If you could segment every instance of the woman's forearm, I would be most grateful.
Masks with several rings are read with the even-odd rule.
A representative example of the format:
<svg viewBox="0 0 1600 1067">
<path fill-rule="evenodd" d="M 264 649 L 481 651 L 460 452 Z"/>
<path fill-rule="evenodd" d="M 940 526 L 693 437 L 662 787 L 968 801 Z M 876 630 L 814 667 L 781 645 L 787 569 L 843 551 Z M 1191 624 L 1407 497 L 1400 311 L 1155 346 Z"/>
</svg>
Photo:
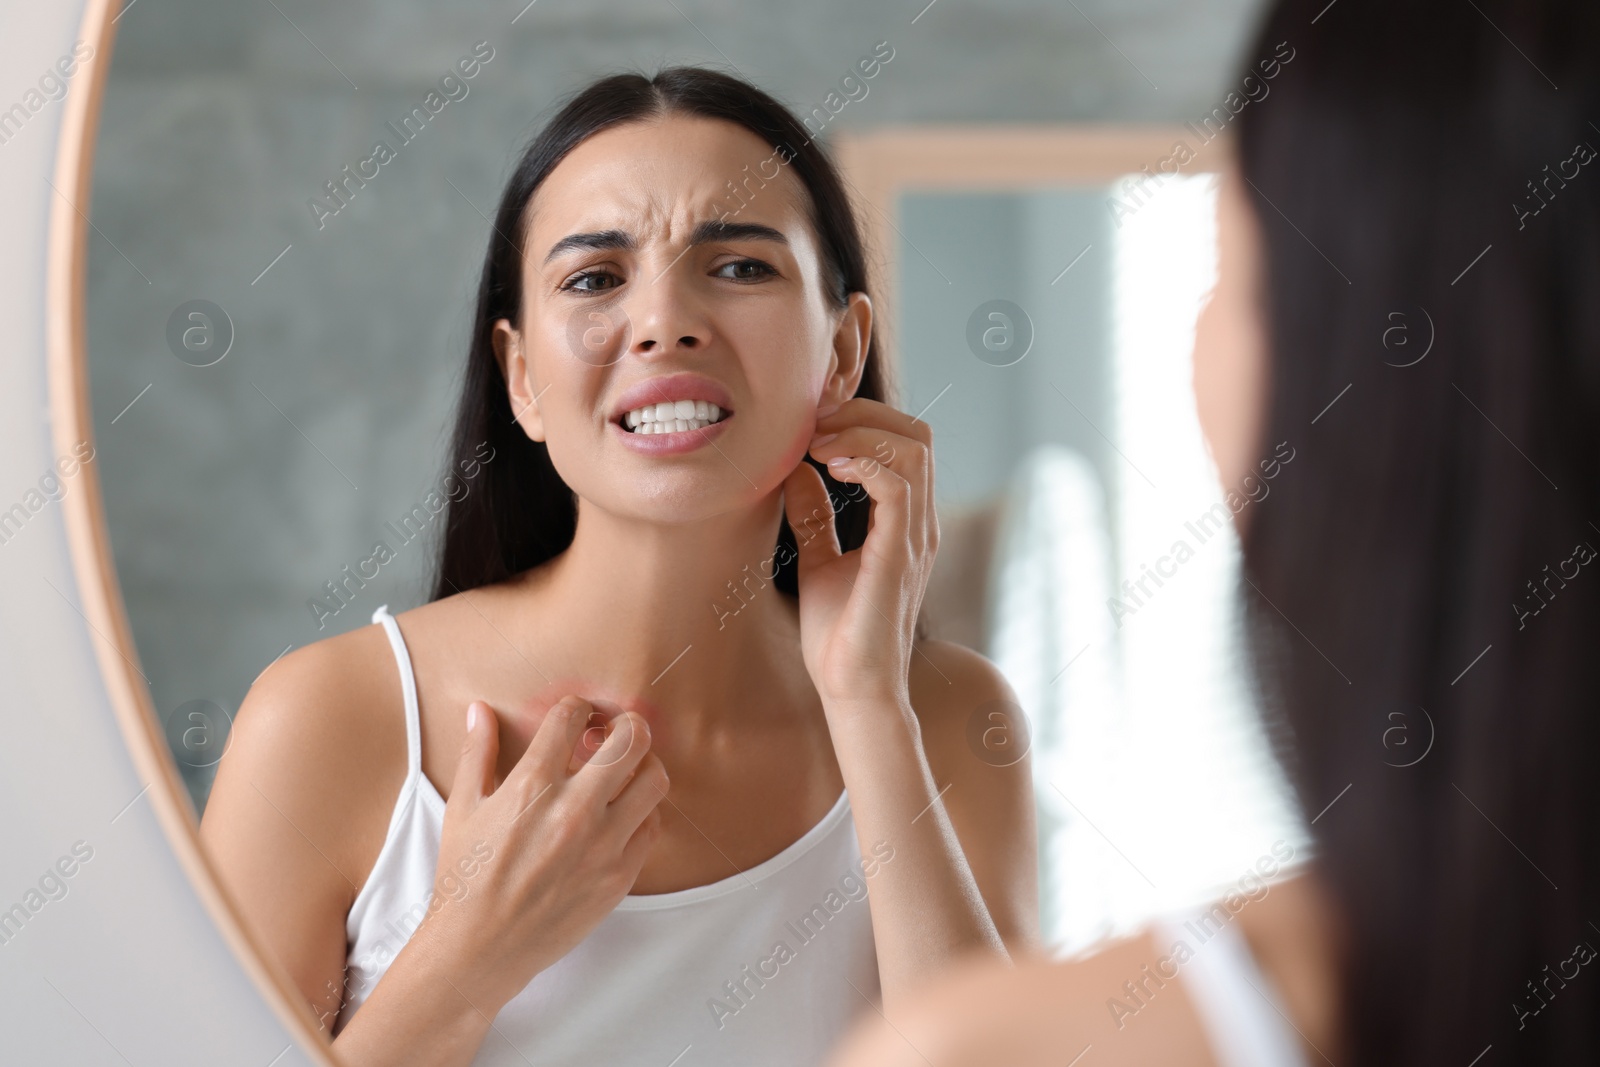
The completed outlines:
<svg viewBox="0 0 1600 1067">
<path fill-rule="evenodd" d="M 885 843 L 894 850 L 891 862 L 879 862 L 867 883 L 885 1014 L 891 1014 L 907 990 L 959 955 L 976 951 L 1009 958 L 941 801 L 922 748 L 920 727 L 914 711 L 903 701 L 887 698 L 827 708 L 830 731 L 849 797 L 863 859 L 867 861 L 875 845 Z"/>
<path fill-rule="evenodd" d="M 473 1005 L 456 989 L 414 936 L 401 950 L 367 998 L 331 1044 L 337 1060 L 350 1067 L 466 1067 L 475 1058 L 490 1029 L 497 1005 Z"/>
</svg>

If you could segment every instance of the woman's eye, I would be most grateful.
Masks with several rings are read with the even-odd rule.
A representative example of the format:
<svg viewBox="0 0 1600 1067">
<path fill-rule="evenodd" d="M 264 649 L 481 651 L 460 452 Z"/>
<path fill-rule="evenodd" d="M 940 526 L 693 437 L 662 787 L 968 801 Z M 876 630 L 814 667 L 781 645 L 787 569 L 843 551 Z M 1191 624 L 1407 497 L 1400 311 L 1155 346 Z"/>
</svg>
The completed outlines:
<svg viewBox="0 0 1600 1067">
<path fill-rule="evenodd" d="M 777 274 L 776 270 L 762 261 L 750 259 L 732 261 L 716 269 L 716 276 L 742 281 L 752 281 Z"/>
<path fill-rule="evenodd" d="M 584 271 L 567 280 L 561 287 L 564 291 L 568 290 L 585 291 L 600 291 L 615 287 L 621 281 L 613 274 L 606 271 Z"/>
</svg>

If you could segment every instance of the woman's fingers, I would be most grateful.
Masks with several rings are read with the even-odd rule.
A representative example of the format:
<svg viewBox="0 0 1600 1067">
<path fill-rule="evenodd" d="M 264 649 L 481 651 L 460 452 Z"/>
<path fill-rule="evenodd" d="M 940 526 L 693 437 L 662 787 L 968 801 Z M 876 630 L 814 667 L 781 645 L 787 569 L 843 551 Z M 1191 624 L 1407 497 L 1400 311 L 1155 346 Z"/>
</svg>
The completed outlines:
<svg viewBox="0 0 1600 1067">
<path fill-rule="evenodd" d="M 928 423 L 882 402 L 858 397 L 845 402 L 840 408 L 817 421 L 814 433 L 818 437 L 832 435 L 834 439 L 811 449 L 810 453 L 821 461 L 840 455 L 869 456 L 876 463 L 892 467 L 922 492 L 924 498 L 931 501 L 933 486 L 933 431 Z M 872 464 L 864 464 L 863 474 L 870 475 L 875 468 Z M 843 443 L 851 443 L 854 450 L 848 453 L 839 447 Z"/>
<path fill-rule="evenodd" d="M 640 869 L 660 836 L 662 817 L 659 804 L 650 808 L 644 817 L 632 831 L 622 850 L 621 861 L 625 869 L 636 871 Z"/>
<path fill-rule="evenodd" d="M 808 463 L 802 461 L 784 482 L 784 510 L 800 555 L 799 567 L 805 571 L 841 555 L 836 533 L 834 510 L 821 475 Z"/>
<path fill-rule="evenodd" d="M 862 473 L 871 476 L 878 466 L 889 467 L 915 486 L 931 490 L 931 449 L 919 440 L 877 427 L 853 426 L 835 432 L 810 448 L 809 455 L 823 463 L 836 458 L 857 458 L 861 460 Z"/>
<path fill-rule="evenodd" d="M 835 411 L 817 420 L 815 433 L 822 434 L 836 432 L 852 426 L 870 426 L 916 440 L 929 447 L 933 446 L 932 429 L 928 423 L 879 401 L 858 397 L 847 401 Z"/>
<path fill-rule="evenodd" d="M 572 776 L 572 785 L 590 794 L 591 798 L 603 804 L 618 795 L 629 776 L 633 774 L 648 752 L 651 740 L 648 724 L 637 712 L 626 711 L 611 720 L 611 729 L 605 741 L 582 768 Z"/>
<path fill-rule="evenodd" d="M 921 507 L 909 481 L 891 468 L 881 464 L 869 468 L 870 457 L 851 457 L 841 465 L 830 465 L 831 475 L 838 480 L 862 484 L 874 505 L 871 528 L 863 552 L 874 546 L 893 551 L 895 546 L 903 545 L 913 550 L 921 548 L 926 540 L 919 535 L 912 543 L 912 531 L 921 529 L 921 519 L 913 516 Z"/>
<path fill-rule="evenodd" d="M 492 708 L 484 701 L 474 701 L 469 705 L 467 736 L 458 760 L 447 808 L 453 804 L 466 807 L 469 811 L 483 798 L 491 794 L 495 788 L 493 779 L 498 753 L 498 721 Z"/>
<path fill-rule="evenodd" d="M 660 816 L 651 813 L 667 787 L 659 758 L 648 754 L 649 732 L 643 717 L 631 711 L 611 720 L 609 735 L 590 761 L 571 774 L 567 765 L 580 734 L 590 726 L 591 703 L 570 695 L 550 708 L 517 765 L 488 803 L 472 803 L 494 770 L 496 748 L 486 719 L 475 713 L 458 771 L 459 790 L 450 799 L 440 845 L 439 873 L 456 869 L 454 859 L 477 851 L 474 840 L 491 840 L 516 862 L 490 862 L 460 906 L 431 912 L 420 929 L 470 1000 L 503 1005 L 534 976 L 581 942 L 629 890 L 654 843 Z"/>
<path fill-rule="evenodd" d="M 815 457 L 829 463 L 830 474 L 837 480 L 861 483 L 878 507 L 874 509 L 873 528 L 885 523 L 898 535 L 902 530 L 911 536 L 913 551 L 926 551 L 934 535 L 927 528 L 932 511 L 931 450 L 921 442 L 875 427 L 853 426 L 836 432 L 832 438 L 814 446 L 811 451 Z"/>
<path fill-rule="evenodd" d="M 535 791 L 566 777 L 576 744 L 587 727 L 592 708 L 589 703 L 575 696 L 568 696 L 550 707 L 523 755 L 507 777 L 507 784 L 530 785 Z"/>
<path fill-rule="evenodd" d="M 914 491 L 908 501 L 909 511 L 905 519 L 914 531 L 924 531 L 932 513 L 933 477 L 932 431 L 926 424 L 877 402 L 868 402 L 870 406 L 851 409 L 857 420 L 832 429 L 825 428 L 837 419 L 837 415 L 818 421 L 817 435 L 823 439 L 810 447 L 809 454 L 820 461 L 854 459 L 855 463 L 830 467 L 830 473 L 840 480 L 859 481 L 864 485 L 882 468 L 888 468 L 906 481 Z M 857 477 L 845 477 L 846 471 L 854 471 Z"/>
<path fill-rule="evenodd" d="M 632 777 L 608 806 L 607 817 L 631 835 L 643 820 L 645 820 L 667 794 L 670 785 L 663 763 L 654 753 L 648 753 L 639 763 Z"/>
</svg>

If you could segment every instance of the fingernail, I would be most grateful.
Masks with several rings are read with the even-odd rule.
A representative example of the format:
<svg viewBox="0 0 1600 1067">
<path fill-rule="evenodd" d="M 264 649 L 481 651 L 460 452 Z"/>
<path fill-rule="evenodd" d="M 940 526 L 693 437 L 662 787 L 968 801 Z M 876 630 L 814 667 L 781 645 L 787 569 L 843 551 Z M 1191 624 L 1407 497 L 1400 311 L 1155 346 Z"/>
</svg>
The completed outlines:
<svg viewBox="0 0 1600 1067">
<path fill-rule="evenodd" d="M 827 465 L 831 468 L 841 468 L 849 464 L 853 461 L 853 457 L 843 456 L 841 457 L 834 457 L 827 460 Z"/>
<path fill-rule="evenodd" d="M 813 448 L 824 445 L 838 436 L 838 433 L 831 433 L 823 435 L 816 436 L 812 439 L 811 446 Z"/>
<path fill-rule="evenodd" d="M 472 702 L 467 709 L 467 730 L 469 734 L 472 731 L 476 724 L 478 712 L 478 706 L 477 702 Z"/>
</svg>

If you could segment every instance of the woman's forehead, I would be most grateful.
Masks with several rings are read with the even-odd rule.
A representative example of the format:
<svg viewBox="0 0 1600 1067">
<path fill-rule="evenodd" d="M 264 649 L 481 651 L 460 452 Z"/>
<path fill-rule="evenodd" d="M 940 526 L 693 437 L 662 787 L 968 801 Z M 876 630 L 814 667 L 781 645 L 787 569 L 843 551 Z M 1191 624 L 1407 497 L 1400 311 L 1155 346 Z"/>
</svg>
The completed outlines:
<svg viewBox="0 0 1600 1067">
<path fill-rule="evenodd" d="M 793 242 L 805 239 L 804 227 L 807 196 L 803 184 L 786 168 L 787 151 L 780 152 L 750 131 L 734 123 L 697 117 L 672 116 L 628 124 L 602 131 L 578 145 L 552 170 L 535 194 L 531 203 L 529 255 L 538 260 L 567 233 L 619 229 L 643 240 L 685 239 L 695 226 L 710 219 L 760 223 L 787 232 Z"/>
</svg>

